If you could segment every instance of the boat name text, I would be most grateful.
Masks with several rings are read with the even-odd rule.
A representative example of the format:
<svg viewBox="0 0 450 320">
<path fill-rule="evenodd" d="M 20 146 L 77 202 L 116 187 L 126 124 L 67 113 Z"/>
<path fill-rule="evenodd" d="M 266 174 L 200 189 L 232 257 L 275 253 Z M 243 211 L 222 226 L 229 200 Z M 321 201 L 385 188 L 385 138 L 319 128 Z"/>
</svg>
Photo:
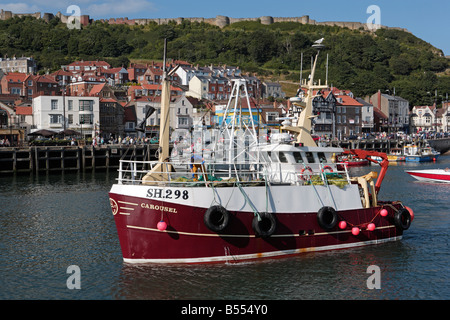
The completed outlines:
<svg viewBox="0 0 450 320">
<path fill-rule="evenodd" d="M 159 210 L 167 212 L 177 213 L 177 209 L 175 208 L 159 205 L 148 204 L 146 203 L 141 203 L 141 208 L 155 210 L 159 211 Z"/>
<path fill-rule="evenodd" d="M 167 199 L 181 199 L 185 200 L 189 199 L 189 194 L 188 190 L 180 190 L 178 189 L 174 190 L 170 189 L 154 188 L 149 188 L 147 191 L 147 196 L 148 198 Z"/>
</svg>

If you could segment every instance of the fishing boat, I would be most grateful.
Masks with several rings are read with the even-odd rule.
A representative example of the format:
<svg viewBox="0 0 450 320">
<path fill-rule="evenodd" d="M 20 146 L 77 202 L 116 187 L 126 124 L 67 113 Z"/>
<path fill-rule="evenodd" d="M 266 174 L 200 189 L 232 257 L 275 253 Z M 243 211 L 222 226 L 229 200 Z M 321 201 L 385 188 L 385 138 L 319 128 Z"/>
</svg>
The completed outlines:
<svg viewBox="0 0 450 320">
<path fill-rule="evenodd" d="M 450 168 L 445 168 L 447 169 L 438 169 L 416 170 L 411 170 L 405 171 L 414 178 L 420 181 L 429 182 L 437 182 L 450 183 Z"/>
<path fill-rule="evenodd" d="M 401 148 L 393 148 L 389 151 L 391 152 L 387 154 L 387 158 L 388 158 L 390 164 L 396 164 L 397 162 L 401 162 L 406 160 L 406 158 L 403 154 L 403 149 Z M 374 156 L 375 157 L 370 157 L 373 159 L 378 161 L 382 161 L 382 159 L 383 158 Z"/>
<path fill-rule="evenodd" d="M 109 197 L 124 261 L 128 263 L 160 263 L 164 264 L 225 263 L 295 255 L 308 252 L 348 248 L 400 240 L 413 219 L 413 211 L 398 201 L 380 201 L 377 196 L 389 163 L 385 154 L 360 150 L 348 150 L 351 154 L 367 160 L 371 156 L 382 156 L 383 162 L 372 161 L 381 165 L 380 173 L 372 172 L 362 176 L 351 177 L 345 163 L 342 171 L 338 167 L 335 155 L 344 152 L 341 148 L 318 147 L 311 136 L 313 91 L 328 87 L 313 82 L 316 66 L 321 48 L 316 46 L 317 52 L 309 81 L 300 84 L 305 88 L 306 96 L 300 104 L 303 109 L 295 127 L 286 122 L 282 129 L 294 136 L 294 141 L 260 144 L 252 117 L 241 118 L 242 100 L 248 99 L 245 80 L 235 80 L 218 137 L 209 157 L 193 155 L 185 161 L 173 160 L 169 154 L 169 137 L 170 75 L 175 71 L 164 68 L 162 82 L 161 119 L 159 147 L 159 160 L 153 161 L 120 160 L 117 182 L 110 188 Z"/>
<path fill-rule="evenodd" d="M 400 148 L 392 148 L 387 156 L 389 161 L 392 162 L 401 162 L 406 160 L 406 158 L 403 153 L 403 150 Z"/>
<path fill-rule="evenodd" d="M 435 161 L 439 158 L 440 153 L 436 151 L 432 148 L 429 146 L 425 146 L 421 147 L 416 144 L 409 144 L 405 146 L 404 147 L 404 151 L 405 161 L 408 162 L 428 162 Z"/>
</svg>

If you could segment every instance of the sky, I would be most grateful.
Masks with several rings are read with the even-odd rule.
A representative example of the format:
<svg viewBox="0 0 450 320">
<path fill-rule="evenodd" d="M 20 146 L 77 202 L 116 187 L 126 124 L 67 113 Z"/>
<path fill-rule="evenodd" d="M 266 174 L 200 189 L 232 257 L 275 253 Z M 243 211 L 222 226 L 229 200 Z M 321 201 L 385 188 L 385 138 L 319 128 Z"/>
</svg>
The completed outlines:
<svg viewBox="0 0 450 320">
<path fill-rule="evenodd" d="M 283 17 L 299 17 L 305 15 L 319 22 L 326 21 L 350 21 L 366 23 L 368 19 L 373 19 L 376 12 L 372 10 L 368 10 L 369 6 L 376 5 L 379 9 L 379 24 L 388 26 L 405 28 L 421 39 L 444 51 L 444 55 L 450 55 L 450 21 L 448 17 L 450 10 L 450 0 L 444 0 L 333 0 L 317 0 L 313 1 L 295 0 L 227 0 L 223 1 L 207 0 L 66 0 L 55 1 L 43 0 L 0 0 L 0 9 L 21 13 L 47 12 L 56 14 L 58 11 L 66 15 L 71 15 L 73 11 L 67 12 L 67 8 L 72 5 L 79 6 L 81 15 L 88 15 L 94 19 L 127 17 L 128 19 L 139 18 L 163 18 L 196 17 L 213 18 L 218 15 L 222 15 L 234 18 L 257 18 L 262 16 Z"/>
</svg>

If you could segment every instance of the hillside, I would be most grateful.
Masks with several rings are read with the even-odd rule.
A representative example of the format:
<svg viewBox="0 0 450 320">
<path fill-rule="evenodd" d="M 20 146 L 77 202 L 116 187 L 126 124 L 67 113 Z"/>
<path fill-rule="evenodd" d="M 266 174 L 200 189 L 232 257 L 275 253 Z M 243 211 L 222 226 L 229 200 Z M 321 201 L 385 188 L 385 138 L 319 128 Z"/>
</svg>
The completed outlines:
<svg viewBox="0 0 450 320">
<path fill-rule="evenodd" d="M 48 23 L 31 17 L 17 18 L 0 21 L 0 56 L 33 56 L 38 61 L 41 72 L 53 71 L 75 60 L 104 59 L 114 66 L 127 65 L 130 60 L 162 59 L 163 38 L 169 38 L 168 56 L 175 59 L 185 60 L 195 64 L 226 64 L 240 66 L 244 71 L 256 72 L 259 76 L 274 80 L 298 81 L 299 77 L 301 51 L 304 56 L 304 76 L 309 75 L 310 59 L 314 52 L 310 45 L 316 40 L 324 36 L 326 46 L 318 70 L 318 77 L 325 79 L 325 55 L 329 55 L 329 82 L 338 87 L 350 89 L 358 96 L 364 96 L 380 90 L 384 92 L 393 92 L 409 100 L 411 105 L 432 104 L 437 89 L 437 103 L 441 101 L 450 90 L 449 62 L 439 50 L 408 32 L 391 29 L 380 29 L 374 35 L 366 31 L 328 26 L 305 25 L 294 22 L 278 22 L 266 26 L 256 21 L 237 22 L 222 28 L 204 23 L 184 21 L 180 24 L 172 23 L 161 25 L 153 23 L 143 26 L 111 25 L 97 21 L 79 30 L 70 30 L 56 17 Z"/>
</svg>

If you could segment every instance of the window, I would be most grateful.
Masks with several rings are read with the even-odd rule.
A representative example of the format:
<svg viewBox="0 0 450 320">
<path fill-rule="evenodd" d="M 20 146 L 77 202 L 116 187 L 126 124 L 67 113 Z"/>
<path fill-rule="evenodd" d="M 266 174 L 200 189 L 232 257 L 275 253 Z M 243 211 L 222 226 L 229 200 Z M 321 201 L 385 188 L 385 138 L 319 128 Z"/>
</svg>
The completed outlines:
<svg viewBox="0 0 450 320">
<path fill-rule="evenodd" d="M 327 162 L 327 160 L 325 154 L 322 152 L 318 152 L 319 161 L 322 162 Z"/>
<path fill-rule="evenodd" d="M 62 123 L 62 115 L 58 114 L 51 114 L 49 115 L 50 119 L 50 124 L 57 124 Z"/>
<path fill-rule="evenodd" d="M 11 88 L 11 94 L 20 95 L 21 95 L 21 89 L 19 88 Z"/>
<path fill-rule="evenodd" d="M 89 114 L 88 115 L 82 114 L 79 115 L 79 120 L 80 124 L 93 124 L 93 115 Z"/>
<path fill-rule="evenodd" d="M 79 111 L 93 111 L 93 100 L 80 100 L 79 103 Z"/>
<path fill-rule="evenodd" d="M 58 100 L 51 100 L 51 110 L 57 110 L 58 108 Z"/>
<path fill-rule="evenodd" d="M 271 122 L 277 121 L 276 120 L 276 118 L 280 115 L 276 112 L 267 112 L 266 115 L 266 121 Z"/>
<path fill-rule="evenodd" d="M 315 163 L 315 161 L 314 156 L 312 152 L 305 152 L 308 163 Z"/>
<path fill-rule="evenodd" d="M 178 120 L 178 124 L 181 126 L 187 126 L 188 124 L 188 118 L 186 117 L 179 117 Z"/>
<path fill-rule="evenodd" d="M 68 100 L 68 110 L 71 111 L 73 110 L 73 100 Z"/>
<path fill-rule="evenodd" d="M 281 163 L 286 163 L 288 162 L 285 154 L 283 153 L 285 152 L 279 152 L 279 159 Z"/>
<path fill-rule="evenodd" d="M 303 160 L 300 152 L 293 152 L 294 159 L 296 163 L 303 163 Z"/>
<path fill-rule="evenodd" d="M 69 114 L 68 117 L 68 124 L 73 124 L 73 114 Z"/>
</svg>

